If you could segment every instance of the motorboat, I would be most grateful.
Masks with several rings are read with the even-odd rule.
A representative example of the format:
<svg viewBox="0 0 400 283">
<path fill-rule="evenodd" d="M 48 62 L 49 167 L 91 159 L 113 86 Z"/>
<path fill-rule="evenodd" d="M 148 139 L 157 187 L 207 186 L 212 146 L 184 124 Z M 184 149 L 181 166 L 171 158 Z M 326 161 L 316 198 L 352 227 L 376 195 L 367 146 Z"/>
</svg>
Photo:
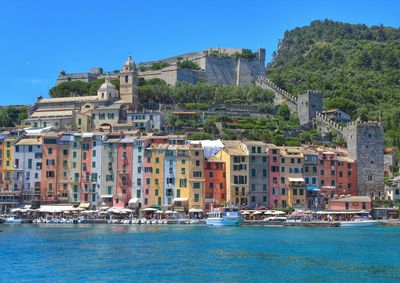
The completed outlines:
<svg viewBox="0 0 400 283">
<path fill-rule="evenodd" d="M 16 215 L 14 215 L 9 217 L 5 220 L 4 224 L 20 224 L 22 223 L 22 219 L 18 216 Z"/>
<path fill-rule="evenodd" d="M 357 220 L 347 221 L 340 221 L 340 226 L 343 227 L 365 227 L 376 226 L 381 224 L 381 221 L 377 220 L 373 220 L 355 219 Z"/>
<path fill-rule="evenodd" d="M 218 226 L 240 226 L 243 221 L 243 219 L 238 208 L 234 207 L 223 207 L 221 208 L 216 208 L 211 212 L 207 213 L 207 217 L 206 222 L 207 225 Z"/>
</svg>

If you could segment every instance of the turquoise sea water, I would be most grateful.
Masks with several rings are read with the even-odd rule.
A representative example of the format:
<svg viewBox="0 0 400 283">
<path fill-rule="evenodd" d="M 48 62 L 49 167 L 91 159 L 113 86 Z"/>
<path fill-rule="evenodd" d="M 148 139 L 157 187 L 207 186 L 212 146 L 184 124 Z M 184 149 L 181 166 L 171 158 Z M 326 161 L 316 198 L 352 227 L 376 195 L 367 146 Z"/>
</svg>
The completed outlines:
<svg viewBox="0 0 400 283">
<path fill-rule="evenodd" d="M 45 224 L 41 225 L 0 225 L 0 282 L 193 282 L 384 282 L 400 282 L 400 228 L 393 227 L 349 228 L 291 228 L 269 227 L 224 227 L 157 225 L 138 226 L 108 225 L 80 225 Z"/>
</svg>

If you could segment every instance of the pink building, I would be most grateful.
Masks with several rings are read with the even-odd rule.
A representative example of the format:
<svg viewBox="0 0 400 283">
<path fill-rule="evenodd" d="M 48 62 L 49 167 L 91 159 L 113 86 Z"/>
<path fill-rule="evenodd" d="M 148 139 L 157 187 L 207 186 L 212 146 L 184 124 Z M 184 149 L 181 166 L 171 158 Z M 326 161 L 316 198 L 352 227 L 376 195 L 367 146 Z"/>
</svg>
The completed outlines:
<svg viewBox="0 0 400 283">
<path fill-rule="evenodd" d="M 333 199 L 329 199 L 328 210 L 333 211 L 357 211 L 366 210 L 370 211 L 371 209 L 371 198 L 366 196 L 348 196 L 350 197 L 345 197 Z"/>
<path fill-rule="evenodd" d="M 133 160 L 133 144 L 136 138 L 132 137 L 125 137 L 118 143 L 117 164 L 117 177 L 116 192 L 116 196 L 113 200 L 113 206 L 120 207 L 127 207 L 132 194 L 132 190 L 133 170 L 132 166 Z"/>
<path fill-rule="evenodd" d="M 281 202 L 280 193 L 281 184 L 280 163 L 280 149 L 272 144 L 268 144 L 269 168 L 269 208 L 277 208 L 282 206 Z"/>
</svg>

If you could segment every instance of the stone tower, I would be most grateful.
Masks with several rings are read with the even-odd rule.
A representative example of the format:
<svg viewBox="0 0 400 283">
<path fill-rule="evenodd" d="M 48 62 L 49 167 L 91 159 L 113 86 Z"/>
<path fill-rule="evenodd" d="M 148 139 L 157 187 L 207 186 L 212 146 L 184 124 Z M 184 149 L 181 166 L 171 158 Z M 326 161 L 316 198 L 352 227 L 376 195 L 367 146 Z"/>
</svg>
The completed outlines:
<svg viewBox="0 0 400 283">
<path fill-rule="evenodd" d="M 120 98 L 127 103 L 131 104 L 133 109 L 137 109 L 138 105 L 138 74 L 135 63 L 133 61 L 130 55 L 123 65 L 122 69 L 120 73 Z"/>
<path fill-rule="evenodd" d="M 322 103 L 322 96 L 323 98 L 322 92 L 318 91 L 314 91 L 308 90 L 306 93 L 298 95 L 297 102 L 297 109 L 300 125 L 304 125 L 307 124 L 313 120 L 316 116 L 316 112 L 322 113 L 322 108 L 323 110 Z"/>
<path fill-rule="evenodd" d="M 378 122 L 363 122 L 357 121 L 349 124 L 344 130 L 344 134 L 347 139 L 348 155 L 357 161 L 357 180 L 358 194 L 364 196 L 369 196 L 374 199 L 383 197 L 384 181 L 384 133 L 382 124 Z"/>
</svg>

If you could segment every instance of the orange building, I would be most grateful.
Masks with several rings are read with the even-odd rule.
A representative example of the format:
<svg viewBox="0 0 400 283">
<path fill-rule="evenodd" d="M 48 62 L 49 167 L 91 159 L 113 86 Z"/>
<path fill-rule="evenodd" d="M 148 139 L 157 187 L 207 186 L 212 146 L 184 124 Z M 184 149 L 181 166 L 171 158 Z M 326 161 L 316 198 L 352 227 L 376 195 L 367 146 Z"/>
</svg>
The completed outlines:
<svg viewBox="0 0 400 283">
<path fill-rule="evenodd" d="M 41 202 L 48 203 L 56 202 L 58 200 L 57 187 L 57 154 L 58 134 L 48 134 L 43 137 L 43 156 L 42 158 L 43 162 L 41 182 Z"/>
<path fill-rule="evenodd" d="M 205 159 L 204 167 L 205 179 L 205 200 L 204 198 L 205 206 L 205 211 L 210 211 L 213 207 L 217 207 L 222 206 L 226 203 L 226 177 L 225 162 L 214 157 L 210 157 Z"/>
<path fill-rule="evenodd" d="M 118 161 L 117 170 L 117 176 L 116 197 L 120 201 L 114 203 L 114 206 L 124 207 L 128 206 L 128 203 L 131 198 L 132 190 L 133 168 L 132 170 L 133 154 L 133 144 L 136 138 L 132 137 L 125 137 L 119 142 L 118 147 L 118 152 L 117 157 Z"/>
</svg>

